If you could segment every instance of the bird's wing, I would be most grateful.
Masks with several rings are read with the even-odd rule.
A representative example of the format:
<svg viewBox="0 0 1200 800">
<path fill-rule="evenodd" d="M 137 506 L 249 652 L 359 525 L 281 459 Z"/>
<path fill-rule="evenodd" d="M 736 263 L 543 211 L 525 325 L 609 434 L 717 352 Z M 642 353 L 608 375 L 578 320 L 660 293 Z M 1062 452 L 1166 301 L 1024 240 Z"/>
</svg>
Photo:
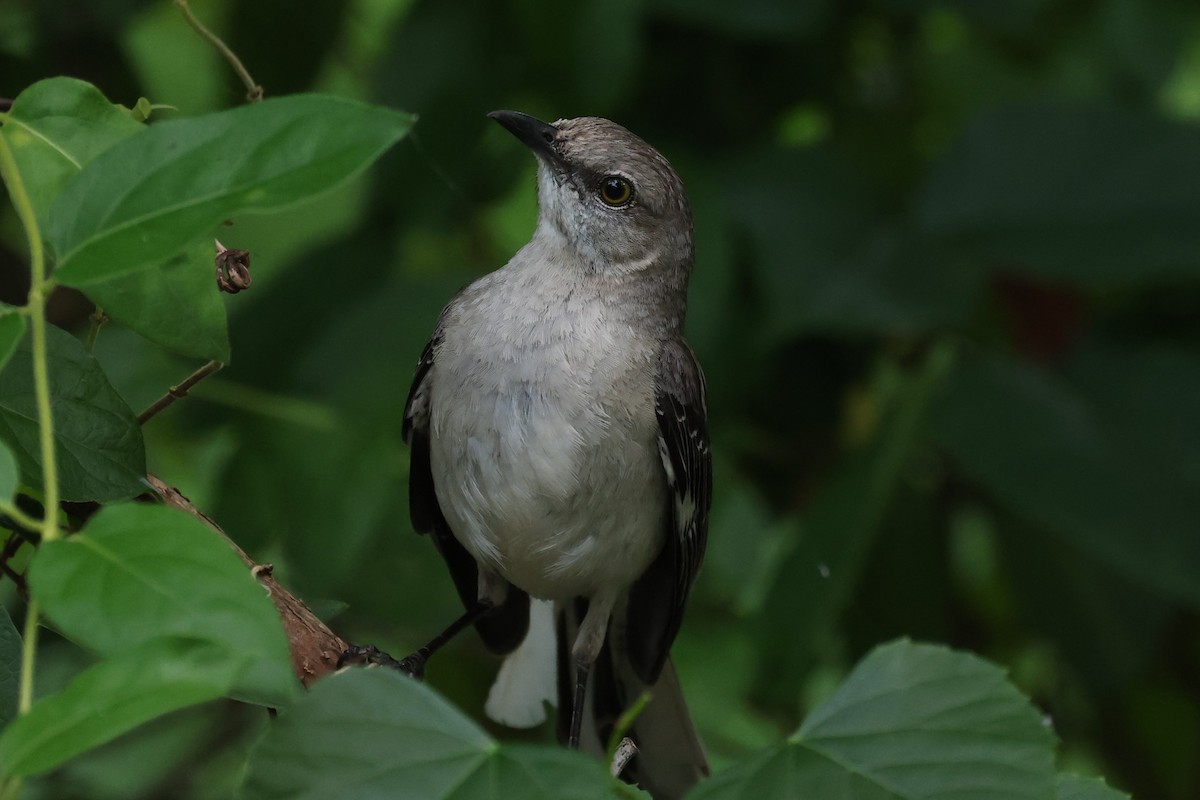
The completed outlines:
<svg viewBox="0 0 1200 800">
<path fill-rule="evenodd" d="M 703 374 L 689 346 L 680 338 L 665 345 L 658 361 L 655 386 L 655 409 L 659 427 L 658 443 L 667 485 L 667 528 L 664 547 L 649 568 L 632 586 L 628 608 L 628 645 L 630 660 L 640 679 L 653 685 L 662 669 L 681 622 L 685 603 L 705 552 L 712 487 L 711 458 L 707 429 L 706 390 Z"/>
<path fill-rule="evenodd" d="M 429 534 L 446 563 L 458 593 L 465 607 L 470 608 L 478 601 L 479 584 L 478 567 L 474 559 L 455 537 L 437 500 L 431 465 L 430 446 L 430 416 L 433 399 L 430 375 L 442 336 L 440 324 L 420 357 L 404 411 L 402 435 L 410 449 L 409 499 L 410 515 L 413 526 L 418 532 Z M 515 649 L 525 637 L 529 624 L 529 596 L 510 584 L 505 601 L 474 624 L 488 649 L 499 654 L 505 654 Z"/>
</svg>

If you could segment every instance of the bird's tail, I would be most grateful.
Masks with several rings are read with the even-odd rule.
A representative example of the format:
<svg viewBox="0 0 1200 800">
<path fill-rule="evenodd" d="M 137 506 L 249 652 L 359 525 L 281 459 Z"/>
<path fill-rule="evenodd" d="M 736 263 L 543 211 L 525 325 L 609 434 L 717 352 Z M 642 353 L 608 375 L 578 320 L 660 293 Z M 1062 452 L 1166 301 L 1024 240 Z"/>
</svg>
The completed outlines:
<svg viewBox="0 0 1200 800">
<path fill-rule="evenodd" d="M 648 692 L 649 698 L 626 732 L 638 747 L 638 752 L 621 773 L 622 778 L 647 790 L 657 800 L 674 800 L 681 797 L 709 772 L 705 750 L 693 723 L 672 661 L 668 659 L 656 682 L 650 687 L 638 677 L 625 654 L 623 613 L 614 613 L 604 645 L 589 678 L 580 743 L 581 749 L 605 758 L 611 737 L 621 715 Z M 558 611 L 558 734 L 560 741 L 565 742 L 569 730 L 575 675 L 571 648 L 584 612 L 582 608 L 559 606 Z"/>
<path fill-rule="evenodd" d="M 605 644 L 589 677 L 580 742 L 581 749 L 606 759 L 609 741 L 621 715 L 647 691 L 651 696 L 626 733 L 637 744 L 638 753 L 621 772 L 622 778 L 649 791 L 656 800 L 676 800 L 709 773 L 705 751 L 690 716 L 673 663 L 669 659 L 652 688 L 639 679 L 624 654 L 623 613 L 614 614 Z M 572 604 L 555 604 L 533 599 L 529 632 L 521 646 L 507 657 L 490 692 L 485 710 L 492 719 L 513 727 L 533 727 L 546 720 L 545 703 L 558 706 L 558 737 L 565 743 L 569 729 L 575 677 L 571 648 L 586 609 Z"/>
</svg>

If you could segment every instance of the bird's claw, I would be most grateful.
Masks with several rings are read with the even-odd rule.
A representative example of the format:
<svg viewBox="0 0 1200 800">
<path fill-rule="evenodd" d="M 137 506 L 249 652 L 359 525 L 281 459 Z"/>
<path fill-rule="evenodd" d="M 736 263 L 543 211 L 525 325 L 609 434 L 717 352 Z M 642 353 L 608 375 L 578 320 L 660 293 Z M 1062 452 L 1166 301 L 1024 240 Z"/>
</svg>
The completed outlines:
<svg viewBox="0 0 1200 800">
<path fill-rule="evenodd" d="M 339 655 L 336 668 L 340 669 L 347 665 L 358 664 L 365 666 L 384 666 L 394 669 L 419 680 L 424 679 L 425 669 L 425 660 L 418 652 L 399 660 L 394 658 L 385 652 L 372 645 L 351 645 Z"/>
</svg>

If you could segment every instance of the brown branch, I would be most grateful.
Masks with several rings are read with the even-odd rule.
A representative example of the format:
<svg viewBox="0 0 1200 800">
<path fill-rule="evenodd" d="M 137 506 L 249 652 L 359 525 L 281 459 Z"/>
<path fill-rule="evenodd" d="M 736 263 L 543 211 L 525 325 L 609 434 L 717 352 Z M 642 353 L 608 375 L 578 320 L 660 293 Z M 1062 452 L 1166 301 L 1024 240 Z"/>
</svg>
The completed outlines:
<svg viewBox="0 0 1200 800">
<path fill-rule="evenodd" d="M 247 101 L 253 103 L 261 101 L 263 97 L 263 87 L 255 82 L 246 68 L 236 54 L 217 36 L 213 33 L 194 16 L 190 8 L 187 0 L 175 0 L 175 4 L 180 9 L 189 25 L 203 38 L 215 47 L 231 65 L 247 89 Z"/>
<path fill-rule="evenodd" d="M 224 366 L 222 362 L 213 360 L 207 363 L 178 385 L 170 387 L 167 393 L 158 399 L 138 416 L 138 422 L 143 425 L 177 400 L 185 397 L 192 388 L 203 379 L 219 370 Z"/>
<path fill-rule="evenodd" d="M 223 539 L 246 564 L 260 584 L 264 587 L 279 613 L 288 639 L 294 673 L 306 688 L 319 678 L 336 670 L 338 658 L 348 647 L 348 643 L 332 632 L 304 603 L 289 592 L 273 577 L 270 565 L 258 564 L 234 543 L 214 521 L 198 509 L 176 489 L 166 484 L 154 475 L 147 475 L 149 482 L 166 504 L 184 511 L 204 523 Z"/>
</svg>

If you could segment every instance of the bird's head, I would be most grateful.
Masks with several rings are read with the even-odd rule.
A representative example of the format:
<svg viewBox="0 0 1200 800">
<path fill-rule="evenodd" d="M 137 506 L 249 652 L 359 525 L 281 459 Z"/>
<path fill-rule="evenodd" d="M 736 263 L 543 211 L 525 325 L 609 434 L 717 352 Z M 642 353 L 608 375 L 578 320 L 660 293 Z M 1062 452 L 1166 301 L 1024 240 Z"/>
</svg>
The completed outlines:
<svg viewBox="0 0 1200 800">
<path fill-rule="evenodd" d="M 667 160 L 647 143 L 618 124 L 600 117 L 583 117 L 547 123 L 516 111 L 495 111 L 489 115 L 529 147 L 538 158 L 539 227 L 551 235 L 561 236 L 588 271 L 612 274 L 647 272 L 673 276 L 686 282 L 693 258 L 692 221 L 690 208 L 682 182 Z"/>
</svg>

